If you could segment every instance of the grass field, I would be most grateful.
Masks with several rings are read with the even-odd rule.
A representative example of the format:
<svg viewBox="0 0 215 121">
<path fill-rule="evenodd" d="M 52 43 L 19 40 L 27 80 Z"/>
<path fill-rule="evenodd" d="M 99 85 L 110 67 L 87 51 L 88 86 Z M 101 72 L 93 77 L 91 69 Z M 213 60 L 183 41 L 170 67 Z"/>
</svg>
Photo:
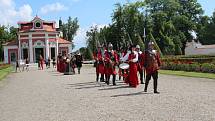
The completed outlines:
<svg viewBox="0 0 215 121">
<path fill-rule="evenodd" d="M 164 70 L 159 70 L 159 73 L 162 74 L 170 75 L 183 76 L 189 77 L 204 78 L 215 79 L 215 74 L 209 73 L 204 73 L 192 72 L 178 71 Z"/>
<path fill-rule="evenodd" d="M 4 78 L 12 71 L 12 67 L 10 67 L 0 70 L 0 81 Z"/>
</svg>

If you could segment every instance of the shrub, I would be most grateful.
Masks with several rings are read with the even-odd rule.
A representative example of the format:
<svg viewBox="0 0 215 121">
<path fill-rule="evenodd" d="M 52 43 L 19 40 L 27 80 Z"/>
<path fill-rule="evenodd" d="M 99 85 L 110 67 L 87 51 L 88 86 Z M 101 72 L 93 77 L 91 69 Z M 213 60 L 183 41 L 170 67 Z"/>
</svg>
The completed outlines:
<svg viewBox="0 0 215 121">
<path fill-rule="evenodd" d="M 181 64 L 170 62 L 166 62 L 168 63 L 163 63 L 161 67 L 161 69 L 168 70 L 182 71 L 195 72 L 200 72 L 211 73 L 215 73 L 215 64 L 207 63 L 201 64 L 197 63 L 187 64 Z"/>
<path fill-rule="evenodd" d="M 10 65 L 8 64 L 0 64 L 0 70 L 10 67 Z"/>
<path fill-rule="evenodd" d="M 206 64 L 202 64 L 201 69 L 202 72 L 209 73 L 215 73 L 215 65 L 210 63 L 204 63 Z"/>
</svg>

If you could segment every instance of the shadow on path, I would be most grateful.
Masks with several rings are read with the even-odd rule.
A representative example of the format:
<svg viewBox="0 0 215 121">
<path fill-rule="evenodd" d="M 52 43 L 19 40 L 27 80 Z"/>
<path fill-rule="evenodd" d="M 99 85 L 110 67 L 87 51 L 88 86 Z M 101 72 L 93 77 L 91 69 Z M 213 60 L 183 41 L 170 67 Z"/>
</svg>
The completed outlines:
<svg viewBox="0 0 215 121">
<path fill-rule="evenodd" d="M 96 85 L 92 86 L 88 86 L 76 88 L 74 89 L 88 89 L 92 88 L 101 87 L 100 85 Z"/>
<path fill-rule="evenodd" d="M 155 94 L 153 93 L 149 93 L 141 91 L 141 92 L 134 93 L 124 94 L 114 95 L 110 97 L 118 97 L 131 96 L 141 95 L 150 94 Z"/>
<path fill-rule="evenodd" d="M 87 82 L 85 83 L 80 83 L 70 84 L 66 84 L 69 85 L 71 87 L 86 86 L 89 85 L 95 85 L 97 83 L 95 82 Z"/>
<path fill-rule="evenodd" d="M 127 88 L 131 88 L 133 87 L 125 86 L 117 86 L 109 88 L 97 89 L 100 90 L 109 90 L 120 89 Z"/>
</svg>

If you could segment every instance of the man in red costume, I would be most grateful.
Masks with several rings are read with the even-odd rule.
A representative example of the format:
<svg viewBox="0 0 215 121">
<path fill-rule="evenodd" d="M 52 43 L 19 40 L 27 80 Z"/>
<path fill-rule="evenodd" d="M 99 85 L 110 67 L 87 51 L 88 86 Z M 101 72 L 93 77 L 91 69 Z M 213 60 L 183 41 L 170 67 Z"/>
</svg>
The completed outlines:
<svg viewBox="0 0 215 121">
<path fill-rule="evenodd" d="M 116 71 L 115 66 L 117 65 L 118 61 L 117 53 L 113 50 L 113 45 L 111 44 L 108 45 L 109 50 L 105 52 L 105 70 L 106 78 L 106 82 L 109 86 L 110 75 L 114 76 L 113 77 L 113 85 L 116 85 L 115 80 L 116 82 Z"/>
<path fill-rule="evenodd" d="M 144 66 L 146 69 L 146 79 L 144 92 L 147 92 L 147 88 L 150 80 L 151 78 L 152 77 L 154 81 L 154 93 L 160 94 L 159 93 L 157 90 L 157 87 L 158 73 L 159 68 L 161 64 L 159 52 L 158 54 L 157 50 L 154 50 L 154 44 L 153 42 L 149 42 L 148 47 L 149 48 L 145 51 L 144 56 Z"/>
<path fill-rule="evenodd" d="M 95 65 L 96 63 L 95 67 L 96 65 L 96 80 L 98 83 L 99 78 L 99 74 L 101 74 L 100 81 L 103 82 L 104 82 L 104 51 L 103 53 L 102 48 L 99 44 L 98 49 L 94 54 Z"/>
<path fill-rule="evenodd" d="M 136 49 L 134 45 L 133 44 L 130 48 L 131 53 L 130 53 L 128 57 L 129 63 L 129 86 L 134 87 L 136 88 L 139 83 L 138 80 L 137 72 L 138 68 L 137 66 L 138 62 L 138 53 L 135 51 Z"/>
</svg>

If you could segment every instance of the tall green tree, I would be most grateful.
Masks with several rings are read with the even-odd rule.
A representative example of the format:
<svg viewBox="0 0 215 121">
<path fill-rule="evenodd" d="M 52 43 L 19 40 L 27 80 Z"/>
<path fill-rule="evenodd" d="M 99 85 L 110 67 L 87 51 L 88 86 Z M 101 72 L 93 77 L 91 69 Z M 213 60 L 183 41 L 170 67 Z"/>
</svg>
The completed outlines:
<svg viewBox="0 0 215 121">
<path fill-rule="evenodd" d="M 97 37 L 98 35 L 98 28 L 96 25 L 95 27 L 91 27 L 91 28 L 88 32 L 87 30 L 86 37 L 87 35 L 87 39 L 86 43 L 88 48 L 93 52 L 95 52 L 99 42 L 98 41 Z"/>
<path fill-rule="evenodd" d="M 75 18 L 74 19 L 69 16 L 68 21 L 67 19 L 67 23 L 63 23 L 60 19 L 59 24 L 60 24 L 59 27 L 60 29 L 63 33 L 63 39 L 65 39 L 71 42 L 72 42 L 72 48 L 76 47 L 75 46 L 73 42 L 74 38 L 75 37 L 77 32 L 79 28 L 79 25 L 77 17 Z"/>
<path fill-rule="evenodd" d="M 112 23 L 108 26 L 103 28 L 96 32 L 96 36 L 99 38 L 98 41 L 107 43 L 111 42 L 114 46 L 114 49 L 117 49 L 123 45 L 128 45 L 128 43 L 141 44 L 142 42 L 147 46 L 146 42 L 142 40 L 144 33 L 144 28 L 146 28 L 147 40 L 150 41 L 154 41 L 157 45 L 157 49 L 161 48 L 160 52 L 164 54 L 184 54 L 186 43 L 193 39 L 191 35 L 190 31 L 196 31 L 199 37 L 205 37 L 207 32 L 212 29 L 213 21 L 215 21 L 215 18 L 211 18 L 209 23 L 207 17 L 202 17 L 203 11 L 200 4 L 195 0 L 146 0 L 144 1 L 140 1 L 136 2 L 128 3 L 122 5 L 118 3 L 115 6 L 112 16 Z M 93 44 L 92 42 L 87 44 Z M 210 35 L 213 33 L 209 33 Z"/>
<path fill-rule="evenodd" d="M 7 26 L 7 27 L 3 25 L 1 26 L 0 24 L 0 61 L 2 61 L 4 56 L 3 55 L 3 44 L 7 42 L 14 41 L 18 40 L 17 39 L 17 28 L 16 28 L 12 26 Z"/>
<path fill-rule="evenodd" d="M 214 10 L 213 15 L 212 17 L 204 16 L 202 17 L 200 22 L 201 24 L 199 25 L 198 34 L 199 41 L 203 44 L 215 44 L 215 33 L 214 35 L 215 31 L 215 12 Z"/>
</svg>

